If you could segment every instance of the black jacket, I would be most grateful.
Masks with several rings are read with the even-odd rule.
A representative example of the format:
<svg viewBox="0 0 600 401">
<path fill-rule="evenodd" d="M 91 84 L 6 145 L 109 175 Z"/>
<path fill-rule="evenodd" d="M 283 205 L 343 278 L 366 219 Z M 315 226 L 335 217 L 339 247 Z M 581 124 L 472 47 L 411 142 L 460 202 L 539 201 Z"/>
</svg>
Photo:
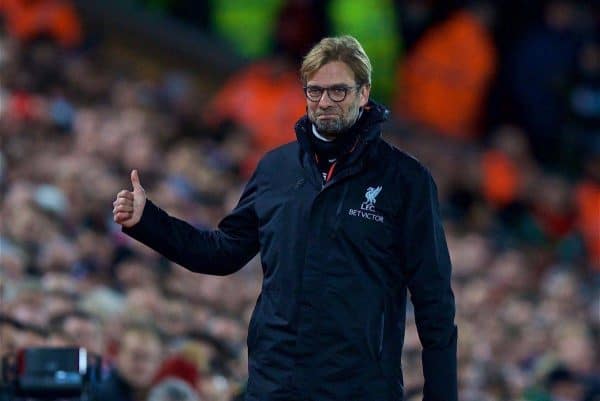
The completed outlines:
<svg viewBox="0 0 600 401">
<path fill-rule="evenodd" d="M 117 370 L 112 370 L 109 374 L 107 378 L 102 381 L 95 383 L 91 386 L 90 397 L 91 401 L 104 401 L 108 400 L 115 401 L 134 401 L 134 389 L 127 383 L 125 379 L 121 377 Z"/>
<path fill-rule="evenodd" d="M 353 128 L 358 130 L 359 141 L 350 153 L 339 159 L 333 177 L 324 185 L 309 144 L 310 124 L 306 116 L 295 125 L 298 141 L 279 147 L 264 156 L 247 185 L 236 208 L 222 220 L 216 231 L 198 231 L 190 225 L 168 215 L 148 200 L 139 224 L 124 231 L 177 263 L 195 272 L 223 275 L 238 271 L 259 251 L 265 279 L 250 324 L 248 336 L 249 374 L 246 401 L 402 401 L 401 353 L 404 337 L 407 287 L 411 294 L 420 339 L 424 349 L 422 356 L 425 381 L 425 401 L 456 401 L 457 395 L 455 304 L 450 284 L 451 266 L 439 212 L 435 185 L 428 171 L 417 161 L 380 139 L 380 126 L 389 112 L 371 101 Z"/>
</svg>

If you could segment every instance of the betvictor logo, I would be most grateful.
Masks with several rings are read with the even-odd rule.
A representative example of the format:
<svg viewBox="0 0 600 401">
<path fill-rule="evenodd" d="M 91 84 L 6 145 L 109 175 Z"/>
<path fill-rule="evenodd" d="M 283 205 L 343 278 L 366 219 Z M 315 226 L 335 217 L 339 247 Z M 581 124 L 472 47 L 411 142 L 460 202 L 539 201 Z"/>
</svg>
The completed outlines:
<svg viewBox="0 0 600 401">
<path fill-rule="evenodd" d="M 376 198 L 382 190 L 382 186 L 375 187 L 368 187 L 365 196 L 366 200 L 362 203 L 360 209 L 349 209 L 348 213 L 352 216 L 357 216 L 368 220 L 372 220 L 378 222 L 383 223 L 384 219 L 383 216 L 375 214 L 376 209 L 375 208 Z"/>
</svg>

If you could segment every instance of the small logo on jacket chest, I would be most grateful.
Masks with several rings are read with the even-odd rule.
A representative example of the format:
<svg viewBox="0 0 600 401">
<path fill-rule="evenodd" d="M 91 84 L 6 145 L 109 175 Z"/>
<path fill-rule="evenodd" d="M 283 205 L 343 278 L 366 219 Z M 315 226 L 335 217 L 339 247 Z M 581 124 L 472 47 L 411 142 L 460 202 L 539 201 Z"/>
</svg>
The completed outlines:
<svg viewBox="0 0 600 401">
<path fill-rule="evenodd" d="M 355 216 L 363 218 L 368 220 L 372 220 L 378 222 L 383 223 L 384 219 L 383 216 L 373 213 L 376 211 L 375 207 L 376 199 L 382 189 L 382 185 L 377 187 L 368 187 L 365 194 L 365 201 L 361 203 L 360 209 L 354 209 L 350 208 L 347 213 L 351 216 Z"/>
</svg>

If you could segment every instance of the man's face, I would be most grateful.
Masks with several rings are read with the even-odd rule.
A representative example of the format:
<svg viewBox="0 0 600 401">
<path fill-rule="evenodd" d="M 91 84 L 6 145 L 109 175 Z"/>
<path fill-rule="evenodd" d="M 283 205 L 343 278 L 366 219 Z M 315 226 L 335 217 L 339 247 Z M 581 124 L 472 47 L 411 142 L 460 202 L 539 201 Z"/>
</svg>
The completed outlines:
<svg viewBox="0 0 600 401">
<path fill-rule="evenodd" d="M 0 324 L 0 357 L 12 353 L 16 352 L 20 346 L 18 336 L 18 331 L 14 328 L 7 324 Z"/>
<path fill-rule="evenodd" d="M 101 355 L 103 354 L 103 342 L 102 333 L 99 326 L 92 321 L 73 316 L 66 319 L 63 326 L 65 333 L 73 338 L 78 346 L 83 346 L 89 351 Z"/>
<path fill-rule="evenodd" d="M 318 101 L 313 101 L 307 98 L 307 105 L 308 117 L 316 126 L 319 132 L 329 138 L 334 138 L 341 132 L 353 125 L 358 117 L 360 107 L 364 106 L 368 101 L 370 89 L 369 85 L 363 85 L 358 88 L 353 72 L 348 65 L 339 61 L 334 61 L 324 65 L 314 74 L 307 80 L 306 87 L 318 87 L 322 88 L 341 87 L 349 88 L 343 101 L 336 102 L 330 98 L 330 93 L 324 92 Z"/>
<path fill-rule="evenodd" d="M 121 375 L 131 386 L 137 390 L 147 390 L 161 365 L 162 361 L 162 345 L 158 339 L 153 335 L 149 333 L 143 333 L 135 331 L 130 331 L 125 334 L 121 343 L 117 360 L 117 367 Z"/>
</svg>

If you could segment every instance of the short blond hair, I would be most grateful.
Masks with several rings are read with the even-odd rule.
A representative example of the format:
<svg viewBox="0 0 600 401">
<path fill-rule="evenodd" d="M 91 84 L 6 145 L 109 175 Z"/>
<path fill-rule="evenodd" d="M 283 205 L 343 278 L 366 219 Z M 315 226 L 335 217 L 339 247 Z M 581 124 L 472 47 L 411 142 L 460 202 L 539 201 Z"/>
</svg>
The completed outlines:
<svg viewBox="0 0 600 401">
<path fill-rule="evenodd" d="M 362 46 L 357 39 L 349 35 L 335 37 L 328 37 L 323 39 L 310 50 L 303 60 L 300 70 L 300 75 L 303 85 L 306 85 L 308 79 L 322 67 L 329 62 L 338 61 L 344 62 L 353 71 L 357 84 L 371 84 L 371 74 L 372 70 L 371 63 L 367 55 Z"/>
</svg>

